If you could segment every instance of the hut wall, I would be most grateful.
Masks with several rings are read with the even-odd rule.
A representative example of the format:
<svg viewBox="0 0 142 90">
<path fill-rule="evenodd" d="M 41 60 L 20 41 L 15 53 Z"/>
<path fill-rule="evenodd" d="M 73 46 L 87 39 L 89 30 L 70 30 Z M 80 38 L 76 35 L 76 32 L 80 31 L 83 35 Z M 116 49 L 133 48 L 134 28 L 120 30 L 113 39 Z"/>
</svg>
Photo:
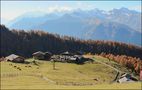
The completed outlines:
<svg viewBox="0 0 142 90">
<path fill-rule="evenodd" d="M 24 58 L 19 57 L 15 59 L 11 61 L 13 62 L 22 63 L 24 63 Z"/>
<path fill-rule="evenodd" d="M 44 57 L 46 60 L 50 60 L 51 56 L 50 54 L 45 54 Z"/>
<path fill-rule="evenodd" d="M 43 60 L 44 59 L 44 55 L 34 55 L 33 58 L 36 59 Z"/>
</svg>

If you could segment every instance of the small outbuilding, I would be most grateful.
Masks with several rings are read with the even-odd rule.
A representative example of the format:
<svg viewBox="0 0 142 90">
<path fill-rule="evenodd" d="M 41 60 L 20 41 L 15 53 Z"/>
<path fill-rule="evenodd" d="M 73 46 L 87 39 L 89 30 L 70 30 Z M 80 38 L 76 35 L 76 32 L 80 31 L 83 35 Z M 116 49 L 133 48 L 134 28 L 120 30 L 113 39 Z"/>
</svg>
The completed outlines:
<svg viewBox="0 0 142 90">
<path fill-rule="evenodd" d="M 120 79 L 118 81 L 119 83 L 132 82 L 138 81 L 138 80 L 129 74 L 128 74 L 124 73 L 126 74 L 121 75 Z"/>
<path fill-rule="evenodd" d="M 36 52 L 32 54 L 34 59 L 43 60 L 50 60 L 50 59 L 52 55 L 53 54 L 49 52 L 45 52 L 39 51 L 37 52 Z"/>
<path fill-rule="evenodd" d="M 10 55 L 6 57 L 5 56 L 6 61 L 9 61 L 19 63 L 24 63 L 25 59 L 24 57 L 13 54 Z"/>
<path fill-rule="evenodd" d="M 44 53 L 40 51 L 36 52 L 32 54 L 34 59 L 36 59 L 43 60 L 44 58 L 45 53 Z"/>
<path fill-rule="evenodd" d="M 45 52 L 44 57 L 45 60 L 50 60 L 50 59 L 52 55 L 52 53 L 50 52 Z"/>
</svg>

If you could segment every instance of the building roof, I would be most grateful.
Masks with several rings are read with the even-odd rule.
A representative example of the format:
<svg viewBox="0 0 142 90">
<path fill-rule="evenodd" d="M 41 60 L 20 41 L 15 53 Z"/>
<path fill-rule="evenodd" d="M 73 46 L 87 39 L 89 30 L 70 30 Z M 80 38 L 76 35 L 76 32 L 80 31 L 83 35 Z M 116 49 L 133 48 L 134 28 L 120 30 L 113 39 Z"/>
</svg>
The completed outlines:
<svg viewBox="0 0 142 90">
<path fill-rule="evenodd" d="M 5 58 L 9 60 L 13 60 L 19 57 L 20 57 L 20 56 L 13 54 L 10 55 Z"/>
<path fill-rule="evenodd" d="M 65 52 L 63 52 L 62 55 L 71 55 L 73 54 L 67 51 Z"/>
<path fill-rule="evenodd" d="M 134 82 L 134 81 L 126 77 L 124 77 L 118 80 L 120 82 L 118 83 L 129 82 Z"/>
<path fill-rule="evenodd" d="M 41 51 L 39 51 L 32 54 L 33 55 L 39 55 L 37 54 L 45 55 L 45 53 Z"/>
<path fill-rule="evenodd" d="M 53 55 L 52 54 L 51 52 L 45 52 L 45 54 Z"/>
<path fill-rule="evenodd" d="M 125 73 L 120 77 L 125 77 L 130 78 L 132 76 L 129 74 Z"/>
</svg>

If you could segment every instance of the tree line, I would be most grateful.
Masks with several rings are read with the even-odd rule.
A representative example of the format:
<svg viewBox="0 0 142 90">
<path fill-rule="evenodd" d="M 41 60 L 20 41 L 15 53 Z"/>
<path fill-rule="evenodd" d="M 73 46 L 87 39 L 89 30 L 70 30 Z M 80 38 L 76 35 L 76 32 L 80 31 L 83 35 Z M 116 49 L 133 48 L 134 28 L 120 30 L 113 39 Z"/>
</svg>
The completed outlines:
<svg viewBox="0 0 142 90">
<path fill-rule="evenodd" d="M 139 58 L 142 60 L 142 49 L 141 47 L 129 44 L 122 43 L 120 42 L 111 41 L 95 40 L 97 41 L 91 40 L 84 40 L 72 37 L 66 36 L 61 36 L 57 34 L 47 33 L 49 32 L 30 30 L 31 31 L 17 30 L 10 30 L 3 25 L 0 25 L 1 31 L 0 29 L 1 39 L 0 44 L 1 52 L 0 57 L 9 55 L 13 53 L 16 54 L 26 57 L 31 57 L 32 53 L 36 52 L 37 51 L 42 51 L 44 52 L 49 51 L 54 54 L 59 54 L 63 52 L 68 51 L 72 52 L 81 51 L 85 53 L 100 54 L 103 52 L 107 54 L 120 55 L 124 55 Z"/>
</svg>

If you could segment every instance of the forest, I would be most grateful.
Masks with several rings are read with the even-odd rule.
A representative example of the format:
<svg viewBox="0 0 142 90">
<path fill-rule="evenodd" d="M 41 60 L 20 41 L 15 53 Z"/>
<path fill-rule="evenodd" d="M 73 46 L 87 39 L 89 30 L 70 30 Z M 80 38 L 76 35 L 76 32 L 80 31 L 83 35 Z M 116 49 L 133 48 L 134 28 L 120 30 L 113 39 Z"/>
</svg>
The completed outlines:
<svg viewBox="0 0 142 90">
<path fill-rule="evenodd" d="M 32 30 L 28 31 L 20 30 L 10 30 L 6 27 L 4 25 L 0 25 L 1 43 L 0 42 L 1 53 L 0 57 L 6 56 L 12 54 L 12 53 L 20 55 L 24 57 L 31 57 L 32 53 L 36 52 L 37 51 L 41 51 L 45 52 L 48 51 L 54 54 L 59 54 L 66 51 L 73 52 L 75 52 L 80 51 L 85 53 L 100 54 L 103 52 L 103 53 L 117 55 L 124 55 L 136 58 L 142 59 L 142 49 L 141 47 L 129 44 L 127 44 L 119 42 L 112 41 L 108 41 L 96 40 L 98 41 L 90 40 L 84 40 L 72 37 L 66 36 L 61 36 L 57 34 L 54 34 L 38 30 Z"/>
</svg>

